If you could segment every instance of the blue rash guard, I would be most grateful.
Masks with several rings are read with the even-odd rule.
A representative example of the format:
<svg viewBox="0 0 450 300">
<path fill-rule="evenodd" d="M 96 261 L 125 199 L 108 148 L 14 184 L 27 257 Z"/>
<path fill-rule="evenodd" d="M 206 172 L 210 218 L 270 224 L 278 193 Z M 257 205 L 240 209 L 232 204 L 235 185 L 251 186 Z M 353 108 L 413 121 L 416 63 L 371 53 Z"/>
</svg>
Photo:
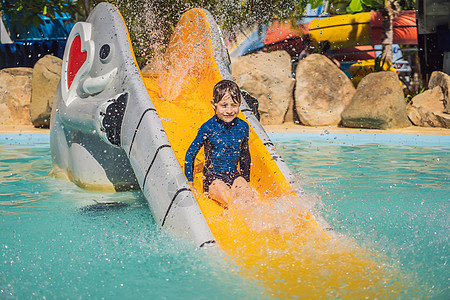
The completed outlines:
<svg viewBox="0 0 450 300">
<path fill-rule="evenodd" d="M 215 178 L 221 179 L 228 174 L 234 174 L 231 182 L 225 182 L 231 185 L 235 178 L 242 176 L 246 181 L 250 182 L 250 167 L 251 159 L 248 145 L 249 133 L 249 127 L 247 123 L 237 117 L 232 121 L 227 123 L 214 116 L 201 126 L 197 135 L 187 151 L 185 159 L 185 174 L 189 182 L 193 180 L 194 159 L 203 145 L 205 148 L 205 163 L 203 171 L 204 181 L 204 188 L 207 192 L 209 186 Z M 237 171 L 238 162 L 240 167 L 240 172 Z"/>
</svg>

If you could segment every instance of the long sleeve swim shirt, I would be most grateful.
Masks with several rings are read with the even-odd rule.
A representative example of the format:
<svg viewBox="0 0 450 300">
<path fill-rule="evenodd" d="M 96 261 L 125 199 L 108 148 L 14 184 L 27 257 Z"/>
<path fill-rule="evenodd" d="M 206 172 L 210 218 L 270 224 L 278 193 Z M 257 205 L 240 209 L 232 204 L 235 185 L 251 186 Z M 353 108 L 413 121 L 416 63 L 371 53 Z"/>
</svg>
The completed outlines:
<svg viewBox="0 0 450 300">
<path fill-rule="evenodd" d="M 248 143 L 249 133 L 249 127 L 247 123 L 237 117 L 232 121 L 227 123 L 214 116 L 201 126 L 197 135 L 187 151 L 185 159 L 185 174 L 189 182 L 193 180 L 194 160 L 203 145 L 205 151 L 205 163 L 203 173 L 205 176 L 209 173 L 223 173 L 237 171 L 238 162 L 240 167 L 240 174 L 245 180 L 250 181 L 250 167 L 251 161 Z"/>
</svg>

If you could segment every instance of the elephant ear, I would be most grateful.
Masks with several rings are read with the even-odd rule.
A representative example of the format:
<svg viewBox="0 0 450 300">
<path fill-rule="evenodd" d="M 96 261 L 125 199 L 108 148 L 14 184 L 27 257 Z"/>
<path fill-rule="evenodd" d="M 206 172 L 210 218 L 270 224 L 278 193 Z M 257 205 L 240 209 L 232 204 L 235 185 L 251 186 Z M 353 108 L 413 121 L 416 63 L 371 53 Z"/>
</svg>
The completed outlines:
<svg viewBox="0 0 450 300">
<path fill-rule="evenodd" d="M 79 84 L 87 75 L 90 71 L 94 60 L 95 46 L 91 38 L 92 27 L 90 23 L 82 22 L 78 22 L 73 27 L 67 41 L 62 64 L 62 69 L 64 73 L 61 77 L 61 87 L 62 97 L 66 105 L 68 105 L 74 100 L 77 93 L 77 88 Z"/>
<path fill-rule="evenodd" d="M 82 51 L 81 40 L 80 35 L 76 35 L 70 47 L 68 59 L 67 70 L 67 83 L 69 90 L 76 75 L 82 66 L 85 62 L 87 58 L 87 51 Z"/>
</svg>

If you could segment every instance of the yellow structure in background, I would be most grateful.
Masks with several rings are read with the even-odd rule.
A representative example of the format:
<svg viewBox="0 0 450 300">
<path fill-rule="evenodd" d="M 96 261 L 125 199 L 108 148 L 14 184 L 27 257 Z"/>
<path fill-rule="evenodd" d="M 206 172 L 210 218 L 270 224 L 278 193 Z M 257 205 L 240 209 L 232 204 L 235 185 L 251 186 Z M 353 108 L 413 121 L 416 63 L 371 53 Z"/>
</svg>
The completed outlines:
<svg viewBox="0 0 450 300">
<path fill-rule="evenodd" d="M 364 76 L 370 73 L 378 71 L 391 71 L 396 73 L 397 72 L 392 66 L 392 62 L 391 64 L 388 60 L 384 63 L 377 63 L 376 60 L 373 59 L 369 60 L 360 60 L 350 66 L 347 71 L 353 76 Z"/>
<path fill-rule="evenodd" d="M 396 69 L 392 67 L 392 63 L 389 61 L 383 61 L 383 57 L 380 57 L 376 59 L 366 60 L 360 60 L 350 66 L 347 71 L 352 76 L 351 80 L 355 87 L 357 87 L 360 81 L 367 75 L 374 72 L 385 71 L 389 71 L 397 73 Z"/>
<path fill-rule="evenodd" d="M 219 246 L 242 271 L 242 274 L 263 287 L 269 295 L 279 298 L 360 298 L 367 297 L 393 298 L 398 291 L 390 278 L 394 273 L 384 268 L 371 253 L 356 246 L 352 241 L 335 238 L 322 230 L 310 212 L 302 207 L 302 202 L 286 179 L 254 130 L 250 127 L 249 143 L 252 161 L 251 174 L 251 184 L 260 194 L 260 203 L 235 203 L 226 211 L 210 199 L 202 194 L 197 197 L 197 201 Z M 156 73 L 142 75 L 146 87 L 161 120 L 179 164 L 183 167 L 186 152 L 201 125 L 214 115 L 211 103 L 213 86 L 222 79 L 215 57 L 208 18 L 203 10 L 195 9 L 185 13 L 176 28 L 165 57 L 165 67 Z M 203 162 L 203 150 L 197 157 L 194 183 L 197 190 L 202 191 L 201 171 Z M 240 112 L 239 118 L 246 120 Z"/>
<path fill-rule="evenodd" d="M 372 45 L 371 36 L 371 28 L 370 24 L 371 20 L 371 15 L 370 11 L 365 13 L 351 14 L 335 16 L 322 19 L 314 19 L 310 24 L 309 29 L 309 33 L 313 41 L 329 41 L 331 44 L 331 49 L 337 49 L 348 48 L 363 45 Z"/>
</svg>

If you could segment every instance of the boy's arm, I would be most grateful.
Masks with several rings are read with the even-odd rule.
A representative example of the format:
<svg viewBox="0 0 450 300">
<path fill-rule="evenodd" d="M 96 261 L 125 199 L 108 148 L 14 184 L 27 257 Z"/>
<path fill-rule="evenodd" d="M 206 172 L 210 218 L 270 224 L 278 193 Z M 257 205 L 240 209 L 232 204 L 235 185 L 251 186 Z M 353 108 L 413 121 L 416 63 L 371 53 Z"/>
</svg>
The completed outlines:
<svg viewBox="0 0 450 300">
<path fill-rule="evenodd" d="M 250 182 L 250 172 L 251 160 L 248 142 L 248 136 L 246 136 L 242 142 L 241 145 L 241 150 L 239 159 L 240 171 L 242 177 L 248 182 Z"/>
<path fill-rule="evenodd" d="M 206 138 L 206 134 L 201 127 L 196 137 L 188 149 L 185 158 L 185 174 L 190 184 L 193 182 L 194 161 L 196 156 L 200 150 Z"/>
</svg>

